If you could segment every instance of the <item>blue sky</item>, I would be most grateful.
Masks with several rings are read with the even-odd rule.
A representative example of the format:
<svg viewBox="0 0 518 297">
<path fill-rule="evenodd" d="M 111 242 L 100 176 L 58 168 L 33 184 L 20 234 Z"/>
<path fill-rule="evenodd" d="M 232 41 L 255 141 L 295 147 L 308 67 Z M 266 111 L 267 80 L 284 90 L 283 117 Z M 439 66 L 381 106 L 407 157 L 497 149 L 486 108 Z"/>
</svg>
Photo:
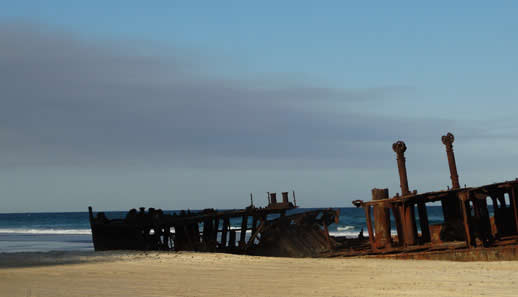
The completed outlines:
<svg viewBox="0 0 518 297">
<path fill-rule="evenodd" d="M 488 104 L 487 97 L 495 97 L 509 104 L 518 90 L 512 87 L 517 62 L 513 58 L 518 45 L 516 40 L 517 22 L 514 14 L 517 4 L 511 1 L 492 4 L 483 2 L 463 1 L 452 3 L 445 1 L 426 4 L 409 1 L 366 3 L 339 1 L 329 1 L 324 4 L 311 1 L 272 1 L 254 5 L 240 1 L 209 2 L 191 2 L 159 1 L 149 5 L 136 1 L 53 1 L 25 2 L 6 4 L 1 13 L 5 19 L 16 18 L 82 34 L 85 38 L 102 38 L 114 40 L 138 40 L 151 43 L 149 50 L 158 45 L 168 45 L 195 52 L 216 64 L 211 75 L 240 78 L 244 75 L 251 78 L 275 75 L 309 81 L 340 88 L 368 88 L 374 86 L 402 86 L 420 89 L 421 107 L 410 110 L 419 117 L 431 111 L 450 117 L 472 106 L 477 111 L 490 110 L 496 113 L 502 113 Z M 381 107 L 379 112 L 394 111 L 401 106 L 390 104 Z M 452 112 L 445 111 L 443 107 L 437 108 L 437 102 L 447 104 Z M 226 62 L 217 64 L 221 58 Z"/>
<path fill-rule="evenodd" d="M 0 176 L 9 186 L 1 187 L 0 194 L 10 200 L 0 211 L 84 210 L 89 203 L 100 209 L 127 209 L 142 205 L 166 208 L 241 207 L 250 191 L 260 196 L 269 191 L 297 190 L 299 202 L 306 206 L 348 206 L 353 199 L 368 199 L 371 187 L 389 187 L 392 195 L 399 190 L 392 143 L 400 138 L 407 142 L 410 184 L 421 192 L 445 187 L 450 181 L 440 136 L 451 130 L 457 137 L 456 148 L 461 183 L 476 184 L 515 178 L 516 113 L 518 89 L 516 82 L 518 41 L 517 37 L 516 2 L 438 1 L 426 4 L 406 1 L 360 3 L 341 1 L 264 1 L 254 4 L 238 1 L 154 1 L 152 5 L 136 1 L 20 1 L 2 3 L 0 14 L 0 63 L 5 71 L 2 81 L 4 113 Z"/>
</svg>

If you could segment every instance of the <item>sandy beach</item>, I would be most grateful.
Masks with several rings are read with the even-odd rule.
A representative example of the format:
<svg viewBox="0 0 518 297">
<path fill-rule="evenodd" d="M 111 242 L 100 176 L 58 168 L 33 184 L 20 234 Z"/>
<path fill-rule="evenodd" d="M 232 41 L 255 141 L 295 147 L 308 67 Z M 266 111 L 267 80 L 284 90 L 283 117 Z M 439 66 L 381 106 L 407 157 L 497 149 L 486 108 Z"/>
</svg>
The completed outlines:
<svg viewBox="0 0 518 297">
<path fill-rule="evenodd" d="M 518 262 L 464 262 L 364 259 L 302 259 L 257 257 L 221 254 L 183 253 L 162 253 L 112 252 L 102 253 L 55 252 L 49 253 L 0 254 L 0 296 L 12 297 L 19 296 L 208 296 L 515 296 L 518 291 Z"/>
</svg>

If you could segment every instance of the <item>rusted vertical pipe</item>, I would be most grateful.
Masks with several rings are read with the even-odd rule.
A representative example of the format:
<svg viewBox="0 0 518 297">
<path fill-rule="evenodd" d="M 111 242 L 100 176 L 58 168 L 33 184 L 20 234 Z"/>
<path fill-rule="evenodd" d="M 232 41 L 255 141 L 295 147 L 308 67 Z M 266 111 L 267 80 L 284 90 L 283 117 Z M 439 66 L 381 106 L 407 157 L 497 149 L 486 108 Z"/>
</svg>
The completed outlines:
<svg viewBox="0 0 518 297">
<path fill-rule="evenodd" d="M 384 204 L 379 204 L 374 206 L 373 214 L 374 216 L 374 223 L 375 235 L 376 247 L 379 249 L 387 248 L 391 247 L 391 235 L 390 216 L 390 212 L 388 208 L 386 208 Z M 381 189 L 373 188 L 372 191 L 372 201 L 381 200 L 389 198 L 389 194 L 388 189 Z"/>
<path fill-rule="evenodd" d="M 407 148 L 406 147 L 405 143 L 402 141 L 398 141 L 394 143 L 392 147 L 394 151 L 397 155 L 397 160 L 398 168 L 400 179 L 400 185 L 403 197 L 404 196 L 410 194 L 408 183 L 406 168 L 405 159 L 404 154 Z"/>
<path fill-rule="evenodd" d="M 403 203 L 402 207 L 403 221 L 403 232 L 405 237 L 404 240 L 405 245 L 415 245 L 417 238 L 417 230 L 415 216 L 415 209 L 414 204 L 410 203 Z"/>
<path fill-rule="evenodd" d="M 223 222 L 221 237 L 221 247 L 226 247 L 227 245 L 227 233 L 229 228 L 230 222 L 230 221 L 228 217 L 224 217 Z"/>
<path fill-rule="evenodd" d="M 447 155 L 450 172 L 452 183 L 452 189 L 456 189 L 460 188 L 459 179 L 457 171 L 455 158 L 453 150 L 454 135 L 451 133 L 447 133 L 446 135 L 442 136 L 442 141 L 446 148 Z"/>
<path fill-rule="evenodd" d="M 430 242 L 431 240 L 431 236 L 430 232 L 429 223 L 426 206 L 424 202 L 419 202 L 418 205 L 418 209 L 419 217 L 421 232 L 421 239 L 423 243 L 426 242 Z"/>
<path fill-rule="evenodd" d="M 470 222 L 471 222 L 471 213 L 469 207 L 469 202 L 470 194 L 469 190 L 464 192 L 460 192 L 457 194 L 461 205 L 465 235 L 466 244 L 470 249 L 472 246 L 472 238 Z"/>
<path fill-rule="evenodd" d="M 371 245 L 371 247 L 374 251 L 376 248 L 376 247 L 374 239 L 374 232 L 372 226 L 371 216 L 370 211 L 370 206 L 368 205 L 366 206 L 364 206 L 366 221 L 369 237 L 369 241 Z"/>
<path fill-rule="evenodd" d="M 399 205 L 391 204 L 392 213 L 394 217 L 394 221 L 396 226 L 397 236 L 398 240 L 397 241 L 398 245 L 403 245 L 404 241 L 404 231 L 403 226 L 402 217 L 400 209 L 401 209 Z M 394 241 L 393 244 L 394 246 Z"/>
<path fill-rule="evenodd" d="M 414 245 L 416 242 L 417 234 L 417 230 L 416 226 L 415 217 L 414 205 L 410 203 L 403 203 L 401 210 L 401 214 L 403 223 L 404 243 L 407 245 Z M 397 160 L 398 168 L 400 179 L 400 185 L 402 193 L 402 196 L 410 195 L 404 154 L 407 148 L 403 141 L 398 141 L 393 144 L 392 148 L 397 155 Z"/>
</svg>

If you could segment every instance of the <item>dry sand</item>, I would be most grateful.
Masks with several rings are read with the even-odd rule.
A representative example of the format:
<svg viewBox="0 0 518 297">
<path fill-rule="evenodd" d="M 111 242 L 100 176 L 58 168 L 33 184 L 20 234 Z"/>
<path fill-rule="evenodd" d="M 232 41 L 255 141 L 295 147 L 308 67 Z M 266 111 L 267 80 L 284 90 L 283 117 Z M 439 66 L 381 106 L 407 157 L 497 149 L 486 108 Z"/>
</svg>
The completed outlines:
<svg viewBox="0 0 518 297">
<path fill-rule="evenodd" d="M 110 252 L 106 253 L 50 253 L 0 254 L 0 296 L 14 297 L 19 296 L 166 296 L 518 296 L 518 262 L 461 262 L 367 259 L 303 259 L 256 257 L 220 254 L 186 253 L 150 253 Z"/>
</svg>

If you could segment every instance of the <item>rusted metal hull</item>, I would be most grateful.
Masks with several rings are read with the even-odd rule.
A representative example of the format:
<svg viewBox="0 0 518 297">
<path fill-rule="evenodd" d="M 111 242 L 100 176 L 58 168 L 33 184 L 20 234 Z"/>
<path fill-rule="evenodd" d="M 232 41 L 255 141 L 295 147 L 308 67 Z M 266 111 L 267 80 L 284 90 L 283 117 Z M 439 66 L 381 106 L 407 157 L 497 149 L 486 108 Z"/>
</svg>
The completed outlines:
<svg viewBox="0 0 518 297">
<path fill-rule="evenodd" d="M 101 212 L 94 216 L 93 211 L 89 207 L 90 221 L 95 251 L 110 250 L 161 250 L 184 251 L 221 252 L 256 255 L 299 257 L 316 257 L 322 254 L 331 252 L 334 247 L 334 241 L 329 237 L 327 226 L 338 218 L 338 212 L 330 209 L 315 210 L 286 216 L 287 211 L 296 207 L 288 200 L 287 193 L 283 193 L 283 202 L 277 203 L 275 195 L 271 195 L 268 207 L 264 208 L 257 208 L 253 206 L 241 210 L 219 211 L 208 209 L 194 213 L 183 211 L 177 214 L 165 214 L 160 210 L 151 209 L 130 210 L 124 219 L 109 219 Z M 237 230 L 230 226 L 230 219 L 241 219 L 241 227 Z M 278 218 L 270 218 L 275 214 Z"/>
<path fill-rule="evenodd" d="M 460 188 L 453 148 L 454 135 L 449 133 L 441 138 L 446 150 L 452 184 L 452 189 L 418 194 L 409 190 L 404 155 L 407 146 L 401 141 L 394 143 L 393 148 L 396 153 L 401 185 L 402 195 L 396 194 L 393 198 L 388 198 L 388 189 L 373 189 L 373 199 L 368 202 L 357 200 L 352 203 L 356 206 L 364 208 L 369 236 L 369 246 L 359 251 L 343 251 L 331 253 L 335 256 L 369 256 L 408 259 L 480 260 L 496 259 L 505 260 L 515 260 L 518 246 L 518 179 L 476 187 L 468 187 Z M 428 218 L 426 205 L 436 202 L 441 204 L 444 221 L 440 224 L 431 225 Z M 386 237 L 391 221 L 388 216 L 396 223 L 397 236 Z M 374 192 L 384 191 L 383 199 L 374 195 Z M 489 202 L 493 207 L 493 214 L 490 213 Z M 419 218 L 419 228 L 417 228 L 417 214 Z M 371 219 L 371 208 L 375 210 Z"/>
<path fill-rule="evenodd" d="M 219 212 L 209 209 L 199 213 L 184 212 L 178 215 L 165 215 L 160 210 L 130 211 L 124 220 L 107 220 L 101 212 L 94 218 L 90 208 L 90 219 L 95 250 L 119 249 L 229 252 L 256 255 L 299 257 L 383 257 L 401 259 L 436 259 L 465 261 L 472 260 L 516 260 L 518 253 L 518 179 L 476 187 L 460 187 L 453 149 L 454 136 L 449 133 L 441 138 L 446 150 L 452 188 L 444 190 L 419 194 L 409 189 L 404 154 L 407 148 L 403 141 L 398 141 L 391 146 L 396 154 L 401 192 L 390 198 L 388 189 L 372 189 L 372 201 L 355 200 L 353 204 L 364 209 L 368 236 L 364 237 L 362 231 L 357 238 L 333 237 L 328 234 L 328 226 L 338 219 L 338 212 L 331 209 L 312 211 L 286 216 L 286 211 L 295 207 L 288 199 L 288 192 L 282 193 L 282 202 L 277 202 L 276 193 L 268 195 L 269 205 L 265 208 L 257 208 L 252 205 L 244 210 Z M 444 222 L 431 224 L 428 218 L 427 206 L 432 203 L 440 203 Z M 239 233 L 230 228 L 230 218 L 241 218 Z M 271 214 L 279 214 L 277 219 L 268 219 Z M 393 225 L 397 235 L 391 233 Z M 494 206 L 491 214 L 489 204 Z M 251 236 L 246 236 L 248 230 Z"/>
</svg>

